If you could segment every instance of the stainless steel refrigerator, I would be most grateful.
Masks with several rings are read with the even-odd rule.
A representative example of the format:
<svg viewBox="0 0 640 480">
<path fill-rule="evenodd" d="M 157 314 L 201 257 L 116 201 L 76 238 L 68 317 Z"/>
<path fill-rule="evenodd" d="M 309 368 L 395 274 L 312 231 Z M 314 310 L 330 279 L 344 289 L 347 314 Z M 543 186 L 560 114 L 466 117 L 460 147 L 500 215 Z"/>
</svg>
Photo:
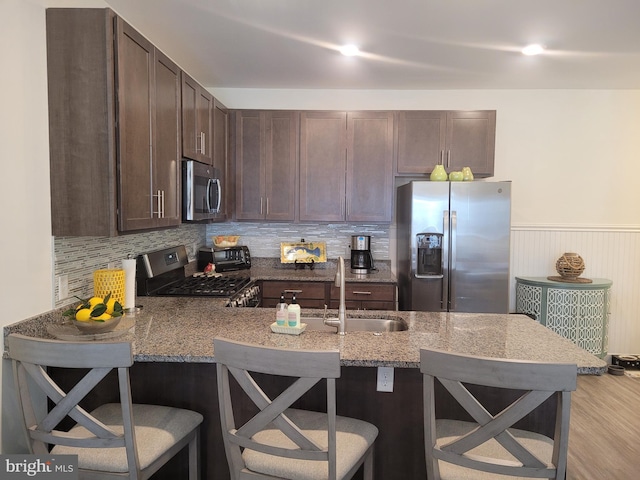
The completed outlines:
<svg viewBox="0 0 640 480">
<path fill-rule="evenodd" d="M 477 312 L 482 313 L 508 313 L 509 305 L 510 221 L 511 182 L 454 182 L 414 181 L 398 187 L 396 204 L 397 234 L 397 270 L 400 310 Z"/>
</svg>

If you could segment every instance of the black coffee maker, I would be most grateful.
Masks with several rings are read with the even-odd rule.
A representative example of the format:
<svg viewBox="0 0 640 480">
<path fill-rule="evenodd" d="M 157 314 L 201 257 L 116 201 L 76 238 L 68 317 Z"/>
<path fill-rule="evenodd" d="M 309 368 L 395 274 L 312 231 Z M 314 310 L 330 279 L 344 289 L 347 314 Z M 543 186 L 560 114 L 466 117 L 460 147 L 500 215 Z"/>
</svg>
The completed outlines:
<svg viewBox="0 0 640 480">
<path fill-rule="evenodd" d="M 351 272 L 357 274 L 367 274 L 375 269 L 373 259 L 370 248 L 371 237 L 366 235 L 353 235 L 351 241 Z"/>
</svg>

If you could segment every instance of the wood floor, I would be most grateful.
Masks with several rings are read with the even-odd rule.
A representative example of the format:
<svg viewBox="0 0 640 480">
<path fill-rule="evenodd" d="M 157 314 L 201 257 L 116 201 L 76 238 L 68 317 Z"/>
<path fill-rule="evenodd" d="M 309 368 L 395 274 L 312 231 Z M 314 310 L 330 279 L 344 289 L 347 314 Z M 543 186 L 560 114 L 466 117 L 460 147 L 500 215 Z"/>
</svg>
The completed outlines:
<svg viewBox="0 0 640 480">
<path fill-rule="evenodd" d="M 578 376 L 578 390 L 573 394 L 570 427 L 567 480 L 623 480 L 640 478 L 640 378 L 635 378 L 605 374 L 601 376 Z"/>
</svg>

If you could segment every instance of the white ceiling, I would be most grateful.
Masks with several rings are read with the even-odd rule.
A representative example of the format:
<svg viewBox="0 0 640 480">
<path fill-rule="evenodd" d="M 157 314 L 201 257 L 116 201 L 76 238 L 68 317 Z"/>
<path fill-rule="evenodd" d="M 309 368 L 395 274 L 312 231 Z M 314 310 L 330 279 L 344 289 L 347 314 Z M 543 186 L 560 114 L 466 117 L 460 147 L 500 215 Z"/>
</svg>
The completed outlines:
<svg viewBox="0 0 640 480">
<path fill-rule="evenodd" d="M 108 4 L 207 88 L 381 89 L 640 89 L 640 0 L 105 0 Z M 547 55 L 524 57 L 519 51 L 527 43 L 541 43 L 547 47 Z M 335 50 L 343 43 L 356 43 L 365 54 L 360 57 L 344 57 Z"/>
</svg>

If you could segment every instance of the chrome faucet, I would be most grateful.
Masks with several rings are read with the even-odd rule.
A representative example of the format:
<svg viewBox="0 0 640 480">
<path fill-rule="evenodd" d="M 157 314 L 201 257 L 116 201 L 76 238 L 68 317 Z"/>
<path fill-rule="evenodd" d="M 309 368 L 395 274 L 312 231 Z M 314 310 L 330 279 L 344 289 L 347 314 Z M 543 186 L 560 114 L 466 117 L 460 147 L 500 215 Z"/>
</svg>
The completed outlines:
<svg viewBox="0 0 640 480">
<path fill-rule="evenodd" d="M 338 319 L 325 319 L 324 322 L 327 325 L 333 326 L 338 328 L 337 333 L 340 335 L 346 335 L 346 315 L 345 292 L 345 273 L 344 260 L 342 256 L 338 256 L 338 260 L 337 271 L 335 277 L 335 286 L 340 288 L 340 297 L 338 313 Z"/>
</svg>

